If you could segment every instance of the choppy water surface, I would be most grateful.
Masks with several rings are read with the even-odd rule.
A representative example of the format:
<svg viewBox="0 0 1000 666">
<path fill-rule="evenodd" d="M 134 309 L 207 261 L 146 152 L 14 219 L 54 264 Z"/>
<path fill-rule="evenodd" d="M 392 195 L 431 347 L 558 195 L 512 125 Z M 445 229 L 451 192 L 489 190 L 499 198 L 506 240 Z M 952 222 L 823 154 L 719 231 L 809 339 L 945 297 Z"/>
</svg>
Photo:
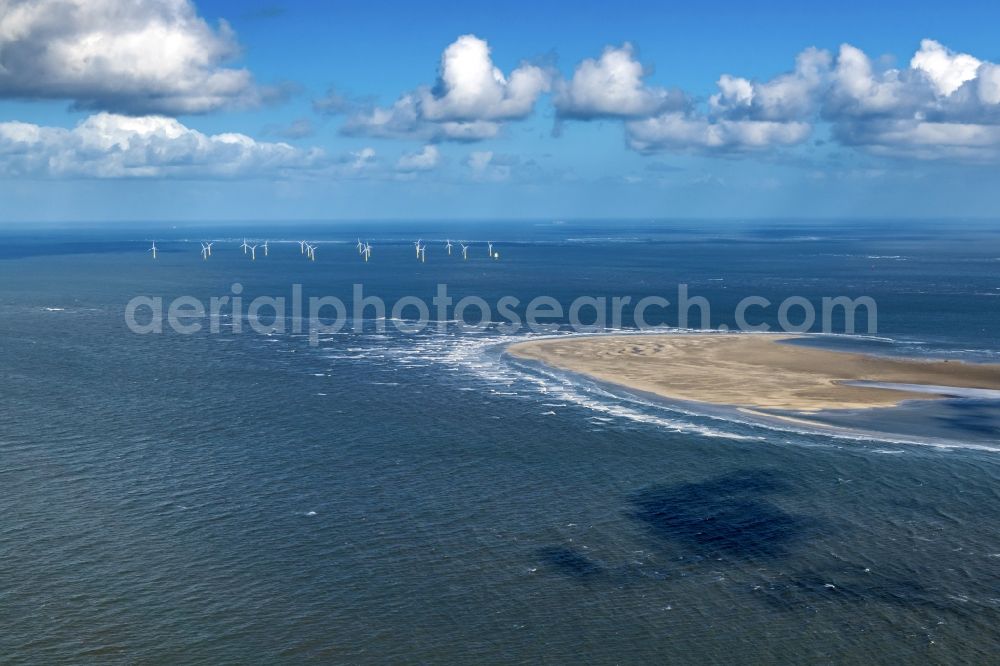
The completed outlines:
<svg viewBox="0 0 1000 666">
<path fill-rule="evenodd" d="M 133 296 L 226 295 L 238 280 L 246 296 L 288 294 L 292 284 L 350 301 L 352 283 L 391 301 L 406 294 L 430 298 L 440 282 L 454 295 L 552 297 L 675 295 L 679 281 L 713 302 L 713 325 L 728 322 L 741 297 L 870 295 L 879 303 L 879 331 L 869 338 L 820 338 L 809 343 L 872 353 L 995 361 L 999 353 L 1000 235 L 984 227 L 749 224 L 644 226 L 608 225 L 529 225 L 313 228 L 286 232 L 206 229 L 155 233 L 162 253 L 154 264 L 145 250 L 154 232 L 102 231 L 3 237 L 0 255 L 0 652 L 8 662 L 430 662 L 871 661 L 990 662 L 1000 648 L 1000 446 L 997 402 L 976 395 L 861 414 L 831 414 L 832 434 L 760 424 L 658 401 L 509 359 L 502 348 L 517 337 L 460 332 L 454 324 L 412 335 L 365 321 L 365 332 L 324 336 L 316 348 L 301 334 L 134 335 L 124 326 L 124 304 Z M 244 235 L 322 240 L 316 263 L 302 260 L 297 243 L 272 243 L 268 261 L 248 262 L 231 240 L 217 242 L 212 260 L 202 263 L 193 240 Z M 412 260 L 415 237 L 496 239 L 503 258 L 452 258 L 432 240 L 425 265 Z M 352 247 L 359 234 L 374 241 L 373 262 L 364 266 Z"/>
</svg>

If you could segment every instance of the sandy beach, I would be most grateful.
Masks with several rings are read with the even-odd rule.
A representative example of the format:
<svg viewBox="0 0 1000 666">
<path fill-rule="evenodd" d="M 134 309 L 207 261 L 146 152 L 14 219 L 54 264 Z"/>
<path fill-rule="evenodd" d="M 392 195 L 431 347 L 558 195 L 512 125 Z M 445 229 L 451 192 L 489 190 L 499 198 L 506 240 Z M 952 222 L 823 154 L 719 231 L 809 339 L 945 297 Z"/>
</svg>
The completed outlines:
<svg viewBox="0 0 1000 666">
<path fill-rule="evenodd" d="M 782 409 L 806 412 L 830 409 L 853 409 L 896 405 L 903 400 L 939 398 L 934 394 L 849 385 L 843 382 L 864 381 L 1000 390 L 1000 366 L 948 361 L 930 361 L 886 358 L 784 344 L 797 336 L 785 334 L 663 334 L 659 335 L 613 335 L 540 340 L 512 345 L 507 351 L 515 357 L 543 362 L 547 365 L 591 376 L 597 379 L 673 399 L 752 408 Z"/>
</svg>

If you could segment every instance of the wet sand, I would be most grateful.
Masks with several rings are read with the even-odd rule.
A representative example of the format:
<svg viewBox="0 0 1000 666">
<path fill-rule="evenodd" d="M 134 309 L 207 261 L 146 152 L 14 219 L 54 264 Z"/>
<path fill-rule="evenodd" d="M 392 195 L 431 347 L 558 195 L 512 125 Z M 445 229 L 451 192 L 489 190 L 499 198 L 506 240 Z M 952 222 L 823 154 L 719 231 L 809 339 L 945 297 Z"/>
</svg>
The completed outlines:
<svg viewBox="0 0 1000 666">
<path fill-rule="evenodd" d="M 901 390 L 848 385 L 843 382 L 862 381 L 1000 390 L 1000 364 L 971 364 L 958 361 L 933 361 L 885 358 L 853 353 L 822 350 L 783 343 L 798 336 L 783 334 L 665 334 L 589 336 L 533 341 L 511 345 L 507 351 L 514 357 L 539 361 L 550 366 L 587 375 L 600 380 L 678 400 L 754 408 L 778 409 L 808 412 L 831 409 L 851 409 L 892 406 L 906 399 L 938 399 L 939 395 Z"/>
</svg>

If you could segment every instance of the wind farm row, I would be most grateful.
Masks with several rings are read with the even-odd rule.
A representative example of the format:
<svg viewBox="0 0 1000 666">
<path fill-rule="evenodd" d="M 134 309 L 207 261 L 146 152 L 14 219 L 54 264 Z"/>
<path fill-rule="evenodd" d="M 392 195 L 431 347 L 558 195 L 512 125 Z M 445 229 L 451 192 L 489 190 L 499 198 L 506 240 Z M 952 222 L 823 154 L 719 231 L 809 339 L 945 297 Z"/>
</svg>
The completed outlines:
<svg viewBox="0 0 1000 666">
<path fill-rule="evenodd" d="M 270 252 L 270 241 L 266 240 L 262 242 L 251 242 L 244 238 L 242 242 L 237 248 L 252 261 L 257 261 L 259 249 L 263 258 L 268 257 Z M 318 241 L 281 241 L 285 243 L 299 244 L 300 254 L 309 261 L 316 261 L 316 252 L 320 244 Z M 472 242 L 458 242 L 454 243 L 449 239 L 441 246 L 448 256 L 452 256 L 456 243 L 461 249 L 461 255 L 463 262 L 469 259 Z M 359 256 L 364 262 L 368 262 L 372 255 L 372 245 L 367 241 L 362 241 L 359 237 L 355 246 Z M 421 238 L 414 242 L 416 260 L 420 262 L 426 262 L 427 243 Z M 200 253 L 203 260 L 208 261 L 212 256 L 213 246 L 219 241 L 198 241 L 200 245 Z M 487 241 L 487 257 L 493 260 L 500 260 L 500 255 L 492 241 Z M 159 249 L 154 240 L 148 251 L 155 261 L 158 257 Z"/>
</svg>

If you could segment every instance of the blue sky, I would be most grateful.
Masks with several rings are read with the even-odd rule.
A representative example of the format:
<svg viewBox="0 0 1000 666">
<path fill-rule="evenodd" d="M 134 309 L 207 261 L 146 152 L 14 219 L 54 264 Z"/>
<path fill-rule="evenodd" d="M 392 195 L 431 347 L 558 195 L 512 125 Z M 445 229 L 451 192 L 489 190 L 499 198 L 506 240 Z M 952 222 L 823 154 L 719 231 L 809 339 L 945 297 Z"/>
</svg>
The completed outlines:
<svg viewBox="0 0 1000 666">
<path fill-rule="evenodd" d="M 0 222 L 85 221 L 400 219 L 813 217 L 817 218 L 995 217 L 994 192 L 1000 149 L 1000 6 L 983 3 L 714 3 L 602 3 L 202 2 L 147 0 L 124 14 L 109 0 L 55 5 L 53 0 L 0 0 Z M 494 67 L 503 74 L 501 83 L 475 76 Z"/>
</svg>

